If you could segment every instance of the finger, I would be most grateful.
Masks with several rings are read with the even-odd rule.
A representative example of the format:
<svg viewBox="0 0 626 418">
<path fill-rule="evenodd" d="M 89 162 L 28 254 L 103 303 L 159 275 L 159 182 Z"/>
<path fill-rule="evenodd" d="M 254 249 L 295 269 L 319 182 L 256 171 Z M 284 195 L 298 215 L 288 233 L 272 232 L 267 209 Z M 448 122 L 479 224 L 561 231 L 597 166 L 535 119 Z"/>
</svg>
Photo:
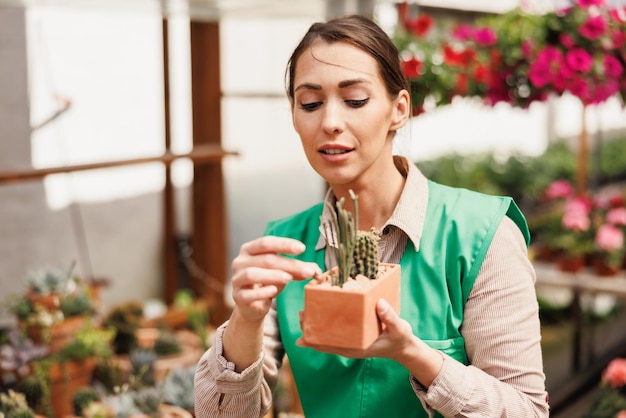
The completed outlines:
<svg viewBox="0 0 626 418">
<path fill-rule="evenodd" d="M 389 333 L 393 333 L 400 332 L 401 324 L 401 319 L 398 315 L 393 308 L 385 299 L 381 298 L 377 303 L 376 310 L 377 308 L 377 314 L 382 323 L 387 327 Z"/>
<path fill-rule="evenodd" d="M 270 299 L 276 297 L 279 292 L 277 286 L 271 285 L 245 289 L 241 289 L 237 292 L 236 301 L 245 304 L 251 304 L 259 300 L 265 300 Z"/>
<path fill-rule="evenodd" d="M 289 275 L 289 278 L 281 274 L 282 280 L 289 280 L 293 279 L 298 280 L 309 278 L 321 273 L 320 267 L 315 263 L 303 261 L 275 254 L 264 254 L 256 256 L 242 255 L 235 258 L 232 263 L 232 268 L 235 275 L 242 273 L 254 278 L 257 274 L 261 280 L 280 271 Z M 265 274 L 260 273 L 262 269 L 268 270 Z"/>
<path fill-rule="evenodd" d="M 265 236 L 248 242 L 242 245 L 241 249 L 241 253 L 253 255 L 268 253 L 281 253 L 293 255 L 301 254 L 306 248 L 302 242 L 291 238 L 272 236 Z"/>
</svg>

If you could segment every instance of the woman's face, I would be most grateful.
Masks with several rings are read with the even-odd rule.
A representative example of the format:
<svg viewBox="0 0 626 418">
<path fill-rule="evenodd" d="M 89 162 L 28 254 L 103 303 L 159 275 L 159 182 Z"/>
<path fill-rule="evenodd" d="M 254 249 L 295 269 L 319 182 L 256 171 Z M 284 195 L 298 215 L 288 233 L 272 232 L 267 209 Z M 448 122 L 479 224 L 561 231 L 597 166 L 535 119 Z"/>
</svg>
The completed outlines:
<svg viewBox="0 0 626 418">
<path fill-rule="evenodd" d="M 296 64 L 294 80 L 294 100 L 292 112 L 294 126 L 300 137 L 309 163 L 331 185 L 345 185 L 358 189 L 358 185 L 379 178 L 391 162 L 393 132 L 401 127 L 408 118 L 408 93 L 402 91 L 397 98 L 390 98 L 380 74 L 375 59 L 365 52 L 345 42 L 327 43 L 319 40 L 302 54 Z"/>
</svg>

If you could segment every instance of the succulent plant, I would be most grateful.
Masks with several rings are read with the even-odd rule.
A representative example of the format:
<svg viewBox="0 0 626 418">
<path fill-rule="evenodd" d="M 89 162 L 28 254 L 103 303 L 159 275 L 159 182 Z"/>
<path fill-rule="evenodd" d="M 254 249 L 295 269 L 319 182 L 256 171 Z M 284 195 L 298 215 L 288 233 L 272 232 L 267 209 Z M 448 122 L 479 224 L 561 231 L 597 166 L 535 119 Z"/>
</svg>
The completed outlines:
<svg viewBox="0 0 626 418">
<path fill-rule="evenodd" d="M 48 347 L 45 345 L 38 345 L 21 333 L 19 329 L 15 328 L 8 333 L 8 342 L 0 346 L 0 368 L 4 370 L 12 370 L 16 372 L 18 376 L 26 376 L 30 370 L 30 363 L 35 360 L 45 357 L 48 353 Z"/>
<path fill-rule="evenodd" d="M 160 414 L 159 409 L 160 404 L 162 403 L 163 395 L 161 388 L 154 386 L 152 387 L 148 387 L 131 393 L 135 406 L 143 413 L 151 417 L 157 418 Z"/>
<path fill-rule="evenodd" d="M 72 263 L 70 267 L 67 271 L 63 269 L 54 267 L 50 268 L 42 268 L 29 271 L 26 279 L 29 289 L 35 293 L 43 295 L 54 293 L 63 293 L 70 290 L 71 285 L 70 283 L 76 279 L 73 274 L 75 263 Z"/>
<path fill-rule="evenodd" d="M 64 317 L 69 317 L 86 314 L 90 314 L 94 312 L 93 302 L 87 294 L 83 292 L 78 292 L 75 294 L 69 295 L 60 299 L 60 308 L 63 313 Z"/>
<path fill-rule="evenodd" d="M 163 384 L 163 400 L 170 404 L 178 406 L 189 411 L 192 411 L 194 406 L 194 378 L 196 369 L 196 365 L 192 365 L 184 368 L 180 367 L 174 368 L 165 378 Z"/>
<path fill-rule="evenodd" d="M 117 305 L 110 309 L 102 322 L 103 326 L 111 327 L 116 330 L 116 334 L 114 342 L 116 354 L 129 354 L 132 349 L 136 346 L 136 341 L 135 332 L 140 326 L 143 315 L 143 304 L 138 301 L 128 301 Z"/>
<path fill-rule="evenodd" d="M 58 357 L 63 360 L 78 360 L 90 357 L 95 357 L 100 359 L 109 357 L 113 354 L 111 345 L 116 331 L 112 329 L 99 328 L 90 324 L 75 334 L 73 340 L 62 348 L 56 355 Z"/>
<path fill-rule="evenodd" d="M 330 245 L 329 249 L 334 250 L 338 268 L 337 274 L 332 275 L 331 285 L 341 286 L 350 278 L 354 278 L 357 274 L 361 274 L 371 279 L 375 279 L 378 272 L 380 235 L 377 230 L 373 228 L 368 232 L 358 230 L 358 197 L 353 191 L 349 190 L 350 196 L 353 202 L 354 216 L 344 207 L 346 201 L 343 197 L 336 202 L 336 210 L 327 203 L 332 216 L 329 222 L 322 220 L 322 227 L 326 234 L 327 240 L 336 245 Z"/>
<path fill-rule="evenodd" d="M 95 388 L 88 386 L 80 388 L 76 391 L 72 397 L 72 403 L 74 414 L 75 416 L 79 417 L 83 416 L 83 410 L 88 407 L 91 403 L 95 402 L 100 401 L 101 397 Z"/>
<path fill-rule="evenodd" d="M 134 349 L 130 354 L 130 360 L 132 368 L 132 372 L 136 379 L 135 383 L 140 387 L 153 386 L 156 382 L 155 377 L 154 364 L 159 357 L 153 348 L 148 348 L 146 349 Z"/>
<path fill-rule="evenodd" d="M 161 330 L 160 334 L 156 341 L 154 346 L 154 350 L 158 356 L 167 356 L 177 354 L 182 351 L 182 347 L 175 334 L 170 331 L 166 330 Z"/>
<path fill-rule="evenodd" d="M 34 414 L 27 403 L 24 394 L 9 389 L 7 393 L 0 393 L 0 415 L 3 415 L 8 418 L 33 418 Z"/>
<path fill-rule="evenodd" d="M 43 402 L 44 398 L 44 389 L 43 384 L 37 377 L 33 375 L 29 375 L 22 379 L 18 386 L 20 392 L 24 394 L 27 403 L 33 410 L 38 411 Z"/>
</svg>

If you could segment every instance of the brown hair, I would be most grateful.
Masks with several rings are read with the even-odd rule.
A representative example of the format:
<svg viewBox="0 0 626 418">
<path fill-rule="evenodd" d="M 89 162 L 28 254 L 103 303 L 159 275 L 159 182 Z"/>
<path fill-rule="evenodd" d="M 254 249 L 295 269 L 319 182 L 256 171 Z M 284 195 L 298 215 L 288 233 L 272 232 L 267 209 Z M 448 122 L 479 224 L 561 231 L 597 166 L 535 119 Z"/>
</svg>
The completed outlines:
<svg viewBox="0 0 626 418">
<path fill-rule="evenodd" d="M 398 50 L 387 34 L 373 21 L 361 15 L 351 15 L 333 19 L 324 23 L 320 22 L 312 24 L 292 54 L 288 62 L 286 70 L 286 89 L 288 97 L 293 101 L 294 95 L 294 88 L 295 68 L 298 60 L 304 51 L 310 47 L 317 39 L 330 43 L 342 41 L 350 44 L 369 54 L 377 61 L 380 73 L 390 96 L 395 96 L 403 89 L 409 90 L 408 82 L 402 71 Z"/>
</svg>

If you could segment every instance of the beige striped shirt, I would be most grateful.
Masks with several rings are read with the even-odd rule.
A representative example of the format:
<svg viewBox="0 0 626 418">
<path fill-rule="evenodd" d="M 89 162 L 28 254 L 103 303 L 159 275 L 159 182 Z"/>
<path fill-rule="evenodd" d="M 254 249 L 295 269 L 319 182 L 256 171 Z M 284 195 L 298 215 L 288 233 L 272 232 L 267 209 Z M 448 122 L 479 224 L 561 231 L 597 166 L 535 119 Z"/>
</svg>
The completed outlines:
<svg viewBox="0 0 626 418">
<path fill-rule="evenodd" d="M 498 228 L 465 307 L 462 331 L 470 364 L 466 366 L 445 355 L 442 369 L 427 391 L 412 377 L 410 383 L 430 417 L 437 411 L 447 417 L 505 417 L 524 418 L 549 416 L 540 342 L 540 328 L 535 287 L 535 272 L 528 259 L 526 245 L 518 227 L 506 216 Z M 204 354 L 198 365 L 195 384 L 195 413 L 198 418 L 237 417 L 246 418 L 263 416 L 270 408 L 278 371 L 284 355 L 276 320 L 276 312 L 273 308 L 265 319 L 264 348 L 257 361 L 241 373 L 235 373 L 233 364 L 222 356 L 222 334 L 227 322 L 218 329 L 214 346 Z M 397 167 L 406 177 L 406 184 L 395 211 L 382 230 L 381 259 L 385 262 L 398 262 L 409 238 L 417 251 L 425 219 L 428 190 L 427 180 L 417 168 L 402 157 L 395 157 Z M 317 247 L 323 247 L 326 241 L 321 237 Z M 326 199 L 332 199 L 330 192 Z"/>
</svg>

